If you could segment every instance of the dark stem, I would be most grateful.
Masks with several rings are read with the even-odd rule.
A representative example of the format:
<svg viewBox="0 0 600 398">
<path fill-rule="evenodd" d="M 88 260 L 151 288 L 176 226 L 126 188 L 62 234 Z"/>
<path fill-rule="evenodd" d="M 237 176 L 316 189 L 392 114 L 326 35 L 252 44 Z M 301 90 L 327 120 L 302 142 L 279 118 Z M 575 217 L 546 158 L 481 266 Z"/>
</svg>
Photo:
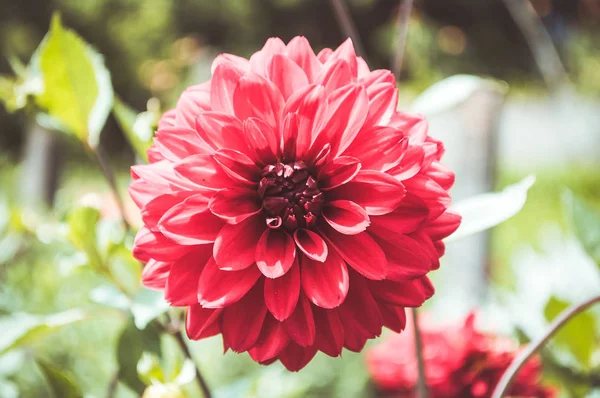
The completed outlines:
<svg viewBox="0 0 600 398">
<path fill-rule="evenodd" d="M 517 375 L 520 370 L 535 353 L 555 334 L 567 323 L 575 316 L 600 301 L 600 296 L 596 296 L 582 303 L 571 306 L 562 312 L 550 325 L 548 330 L 544 335 L 528 344 L 515 359 L 503 375 L 493 393 L 492 398 L 502 398 L 508 391 Z"/>
<path fill-rule="evenodd" d="M 107 160 L 104 152 L 99 145 L 95 150 L 86 145 L 88 152 L 94 159 L 98 164 L 103 175 L 110 188 L 115 199 L 120 212 L 122 221 L 126 229 L 128 230 L 131 228 L 126 219 L 126 215 L 123 201 L 119 193 L 115 177 L 111 169 Z"/>
<path fill-rule="evenodd" d="M 423 347 L 422 338 L 418 322 L 418 313 L 416 308 L 412 308 L 412 316 L 414 333 L 415 343 L 415 353 L 417 361 L 418 367 L 417 395 L 418 398 L 428 398 L 428 392 L 426 376 L 425 369 L 425 362 L 423 356 Z"/>
<path fill-rule="evenodd" d="M 108 388 L 107 393 L 107 398 L 113 398 L 116 396 L 116 392 L 119 380 L 119 372 L 117 369 L 111 378 Z"/>
<path fill-rule="evenodd" d="M 413 3 L 413 0 L 401 0 L 398 10 L 397 19 L 397 30 L 395 50 L 393 56 L 391 69 L 397 81 L 398 79 L 399 81 L 401 72 L 405 51 L 408 32 L 408 26 Z"/>
<path fill-rule="evenodd" d="M 173 335 L 185 356 L 190 360 L 194 362 L 193 358 L 189 349 L 181 333 L 176 331 Z M 212 396 L 208 386 L 206 382 L 201 374 L 199 369 L 197 365 L 195 366 L 196 378 L 198 382 L 205 398 L 211 398 Z"/>
<path fill-rule="evenodd" d="M 360 39 L 357 28 L 352 19 L 347 5 L 344 0 L 331 0 L 331 4 L 341 29 L 344 35 L 351 38 L 357 53 L 360 56 L 368 63 L 365 50 Z"/>
</svg>

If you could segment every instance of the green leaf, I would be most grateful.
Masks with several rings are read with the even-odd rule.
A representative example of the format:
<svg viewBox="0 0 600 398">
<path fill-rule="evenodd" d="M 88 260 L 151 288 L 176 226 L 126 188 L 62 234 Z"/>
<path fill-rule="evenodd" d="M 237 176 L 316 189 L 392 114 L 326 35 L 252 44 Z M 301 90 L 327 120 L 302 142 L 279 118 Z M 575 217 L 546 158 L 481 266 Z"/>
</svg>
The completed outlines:
<svg viewBox="0 0 600 398">
<path fill-rule="evenodd" d="M 157 355 L 146 352 L 145 351 L 137 364 L 137 369 L 138 375 L 140 379 L 146 385 L 150 385 L 156 383 L 165 383 L 165 377 L 161 366 L 159 357 Z"/>
<path fill-rule="evenodd" d="M 0 355 L 4 354 L 12 349 L 23 347 L 35 342 L 41 338 L 66 326 L 85 319 L 85 312 L 75 309 L 60 313 L 49 315 L 35 315 L 23 313 L 16 313 L 6 316 L 0 318 L 0 349 Z"/>
<path fill-rule="evenodd" d="M 145 288 L 142 288 L 135 297 L 132 304 L 131 309 L 136 326 L 140 329 L 144 329 L 154 319 L 164 313 L 169 309 L 169 306 L 163 298 L 163 293 Z"/>
<path fill-rule="evenodd" d="M 141 277 L 142 267 L 139 261 L 132 256 L 131 251 L 122 246 L 117 250 L 113 252 L 108 262 L 110 272 L 113 280 L 117 281 L 124 291 L 130 296 L 134 296 L 139 290 L 141 286 Z"/>
<path fill-rule="evenodd" d="M 90 292 L 90 299 L 95 302 L 109 307 L 125 311 L 129 311 L 131 303 L 130 299 L 115 286 L 113 285 L 103 285 L 95 288 Z"/>
<path fill-rule="evenodd" d="M 451 211 L 461 215 L 462 219 L 459 228 L 451 235 L 446 240 L 447 242 L 460 239 L 485 230 L 495 226 L 509 219 L 519 212 L 523 207 L 527 199 L 527 195 L 528 191 L 535 182 L 535 176 L 529 176 L 519 182 L 509 186 L 500 192 L 494 192 L 478 195 L 464 200 L 452 206 Z"/>
<path fill-rule="evenodd" d="M 552 341 L 558 346 L 567 349 L 580 364 L 585 368 L 590 366 L 596 336 L 595 331 L 595 321 L 593 315 L 589 312 L 584 312 L 577 315 L 573 318 L 557 332 Z M 563 311 L 569 307 L 570 303 L 561 300 L 553 296 L 548 302 L 544 310 L 544 315 L 547 320 L 551 321 Z"/>
<path fill-rule="evenodd" d="M 567 191 L 564 196 L 564 203 L 571 220 L 577 236 L 586 251 L 600 267 L 600 212 L 590 206 L 582 200 L 577 197 L 571 192 Z"/>
<path fill-rule="evenodd" d="M 76 383 L 72 375 L 61 369 L 59 369 L 51 364 L 38 358 L 36 362 L 39 368 L 46 380 L 49 388 L 55 398 L 75 398 L 84 397 L 79 387 Z"/>
<path fill-rule="evenodd" d="M 144 383 L 140 380 L 137 370 L 137 365 L 144 352 L 154 353 L 160 356 L 160 334 L 156 327 L 152 325 L 147 326 L 144 330 L 139 330 L 135 325 L 131 317 L 119 338 L 117 345 L 117 358 L 119 366 L 119 376 L 120 380 L 132 389 L 140 394 L 144 391 L 145 387 Z"/>
<path fill-rule="evenodd" d="M 69 227 L 68 238 L 71 243 L 76 247 L 86 253 L 90 266 L 98 268 L 103 266 L 102 258 L 98 250 L 96 236 L 96 225 L 100 219 L 100 213 L 98 209 L 91 207 L 79 207 L 72 210 L 68 216 L 67 221 Z"/>
<path fill-rule="evenodd" d="M 138 113 L 124 103 L 116 96 L 113 105 L 113 113 L 121 129 L 137 156 L 145 162 L 147 162 L 147 150 L 152 144 L 154 118 L 148 117 L 149 113 L 147 112 Z"/>
<path fill-rule="evenodd" d="M 33 57 L 31 68 L 40 71 L 44 84 L 44 92 L 35 98 L 40 107 L 46 110 L 49 116 L 57 120 L 63 125 L 65 130 L 94 148 L 98 145 L 100 134 L 112 106 L 113 92 L 109 73 L 105 67 L 102 57 L 96 52 L 80 37 L 72 30 L 64 28 L 61 22 L 60 14 L 56 13 L 52 19 L 51 28 Z"/>
</svg>

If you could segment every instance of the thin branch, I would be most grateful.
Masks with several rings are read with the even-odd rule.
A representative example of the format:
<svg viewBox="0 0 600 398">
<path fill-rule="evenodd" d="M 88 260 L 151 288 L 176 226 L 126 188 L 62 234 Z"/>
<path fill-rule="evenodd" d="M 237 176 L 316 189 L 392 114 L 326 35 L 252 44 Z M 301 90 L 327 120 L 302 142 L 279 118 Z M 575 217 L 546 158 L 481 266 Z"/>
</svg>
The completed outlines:
<svg viewBox="0 0 600 398">
<path fill-rule="evenodd" d="M 422 338 L 418 322 L 418 313 L 416 308 L 412 308 L 412 315 L 413 325 L 415 340 L 415 354 L 417 359 L 418 369 L 417 396 L 419 398 L 428 398 L 428 391 L 425 368 L 425 364 L 423 356 L 423 347 Z"/>
<path fill-rule="evenodd" d="M 544 26 L 543 23 L 533 8 L 529 0 L 504 0 L 505 5 L 514 20 L 523 34 L 529 46 L 538 68 L 548 88 L 556 92 L 565 83 L 569 82 L 568 75 L 550 35 Z"/>
<path fill-rule="evenodd" d="M 211 398 L 212 396 L 208 386 L 206 382 L 201 374 L 199 369 L 197 365 L 195 366 L 196 378 L 198 382 L 205 398 Z M 177 342 L 185 356 L 190 360 L 194 362 L 193 358 L 189 349 L 181 333 L 179 332 L 173 334 Z"/>
<path fill-rule="evenodd" d="M 117 369 L 111 378 L 108 388 L 107 393 L 107 398 L 114 398 L 116 395 L 116 391 L 118 386 L 119 378 L 119 372 Z"/>
<path fill-rule="evenodd" d="M 357 28 L 353 21 L 348 8 L 344 0 L 331 0 L 331 4 L 341 29 L 344 35 L 351 38 L 357 53 L 360 56 L 368 63 L 364 46 L 362 44 Z"/>
<path fill-rule="evenodd" d="M 397 80 L 399 80 L 403 62 L 408 32 L 408 26 L 413 3 L 413 0 L 401 0 L 398 8 L 397 19 L 397 29 L 395 49 L 392 61 L 391 70 Z"/>
<path fill-rule="evenodd" d="M 508 391 L 517 375 L 520 370 L 535 353 L 555 334 L 576 315 L 584 311 L 596 303 L 600 302 L 600 296 L 596 296 L 582 303 L 571 306 L 565 310 L 551 323 L 547 332 L 538 339 L 533 341 L 518 355 L 505 372 L 495 389 L 491 398 L 502 398 Z"/>
<path fill-rule="evenodd" d="M 121 218 L 124 225 L 127 230 L 131 228 L 126 219 L 126 214 L 125 210 L 124 203 L 119 193 L 115 177 L 111 169 L 107 160 L 104 152 L 99 145 L 96 149 L 92 149 L 89 145 L 85 145 L 88 152 L 97 163 L 100 168 L 102 173 L 112 192 L 120 212 Z"/>
</svg>

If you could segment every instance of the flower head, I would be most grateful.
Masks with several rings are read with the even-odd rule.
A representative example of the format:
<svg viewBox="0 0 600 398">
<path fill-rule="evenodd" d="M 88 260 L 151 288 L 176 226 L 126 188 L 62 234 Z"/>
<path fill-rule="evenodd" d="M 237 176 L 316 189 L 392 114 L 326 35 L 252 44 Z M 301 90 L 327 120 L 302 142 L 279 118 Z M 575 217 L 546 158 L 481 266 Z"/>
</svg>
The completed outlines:
<svg viewBox="0 0 600 398">
<path fill-rule="evenodd" d="M 486 398 L 492 395 L 493 390 L 503 374 L 517 355 L 519 348 L 513 341 L 505 337 L 479 332 L 474 328 L 475 314 L 471 313 L 463 323 L 440 326 L 436 326 L 426 322 L 419 322 L 423 341 L 423 354 L 429 391 L 432 398 Z M 394 392 L 396 396 L 406 398 L 416 397 L 415 390 L 418 377 L 417 361 L 414 354 L 414 330 L 409 326 L 401 335 L 395 334 L 371 349 L 367 354 L 367 366 L 372 378 L 377 386 L 384 391 Z M 509 391 L 509 396 L 544 398 L 550 398 L 556 395 L 554 389 L 543 386 L 540 382 L 541 376 L 541 361 L 536 357 L 529 361 L 519 373 Z"/>
<path fill-rule="evenodd" d="M 405 327 L 404 308 L 419 306 L 435 292 L 426 274 L 437 267 L 445 245 L 440 241 L 458 227 L 460 217 L 447 212 L 454 175 L 439 162 L 444 146 L 427 135 L 427 122 L 420 116 L 396 111 L 397 93 L 394 76 L 387 70 L 370 70 L 362 58 L 356 56 L 349 40 L 334 51 L 326 48 L 316 56 L 305 38 L 297 36 L 286 45 L 275 37 L 248 60 L 227 53 L 217 57 L 212 66 L 212 80 L 185 90 L 175 107 L 161 118 L 153 147 L 148 152 L 150 164 L 132 167 L 131 195 L 140 208 L 144 223 L 135 240 L 134 256 L 147 263 L 142 276 L 146 286 L 164 290 L 166 300 L 174 306 L 187 306 L 187 334 L 194 340 L 222 333 L 225 347 L 240 353 L 246 351 L 260 364 L 279 360 L 290 370 L 302 369 L 318 351 L 339 357 L 343 348 L 360 351 L 367 340 L 379 335 L 384 325 L 398 332 Z"/>
</svg>

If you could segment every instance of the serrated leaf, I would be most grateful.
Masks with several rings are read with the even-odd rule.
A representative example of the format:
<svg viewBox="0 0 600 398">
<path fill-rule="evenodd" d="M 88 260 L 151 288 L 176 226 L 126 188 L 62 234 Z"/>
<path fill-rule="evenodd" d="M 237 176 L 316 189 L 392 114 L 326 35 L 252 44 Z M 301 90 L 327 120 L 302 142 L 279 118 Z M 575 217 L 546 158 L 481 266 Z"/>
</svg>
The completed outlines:
<svg viewBox="0 0 600 398">
<path fill-rule="evenodd" d="M 50 390 L 55 398 L 76 398 L 83 397 L 81 390 L 72 375 L 65 371 L 56 367 L 49 363 L 38 358 L 36 362 L 46 381 Z"/>
<path fill-rule="evenodd" d="M 96 52 L 79 36 L 72 30 L 64 28 L 61 22 L 60 14 L 56 13 L 52 19 L 51 28 L 32 59 L 33 64 L 31 68 L 39 71 L 43 79 L 44 87 L 44 92 L 36 97 L 36 101 L 41 108 L 45 109 L 50 117 L 59 121 L 67 131 L 94 148 L 98 145 L 100 134 L 112 106 L 113 92 L 109 73 L 105 67 L 102 57 Z"/>
<path fill-rule="evenodd" d="M 137 364 L 145 351 L 160 355 L 160 335 L 158 330 L 152 325 L 147 326 L 144 330 L 139 330 L 135 325 L 131 317 L 122 332 L 118 340 L 117 347 L 117 358 L 119 366 L 119 377 L 122 382 L 141 395 L 146 387 L 140 379 L 137 370 Z"/>
<path fill-rule="evenodd" d="M 595 328 L 595 321 L 593 315 L 588 312 L 584 312 L 577 315 L 573 318 L 556 333 L 552 340 L 553 343 L 570 351 L 573 356 L 584 368 L 588 368 L 590 365 L 596 337 Z M 547 320 L 551 321 L 563 311 L 569 307 L 570 303 L 561 300 L 552 296 L 546 305 L 544 311 L 544 315 Z"/>
<path fill-rule="evenodd" d="M 566 191 L 563 202 L 564 202 L 567 212 L 570 216 L 576 234 L 586 252 L 591 256 L 600 268 L 600 211 L 593 208 L 570 192 Z"/>
<path fill-rule="evenodd" d="M 85 319 L 85 313 L 80 310 L 76 309 L 50 315 L 35 315 L 24 313 L 15 313 L 8 316 L 0 317 L 0 331 L 0 356 L 12 349 L 23 347 L 35 342 L 41 338 L 63 327 Z"/>
<path fill-rule="evenodd" d="M 100 219 L 100 213 L 98 209 L 91 207 L 77 207 L 70 212 L 67 219 L 67 223 L 69 228 L 68 237 L 69 241 L 77 248 L 85 252 L 88 257 L 89 265 L 93 267 L 103 267 L 102 257 L 98 250 L 96 236 L 96 225 Z"/>
<path fill-rule="evenodd" d="M 535 181 L 535 176 L 529 176 L 519 182 L 507 187 L 502 191 L 495 193 L 487 193 L 466 199 L 452 206 L 450 210 L 462 216 L 461 224 L 457 230 L 445 240 L 448 242 L 460 239 L 473 234 L 483 231 L 499 224 L 509 219 L 519 212 L 523 207 L 527 198 L 527 193 Z"/>
<path fill-rule="evenodd" d="M 149 119 L 142 116 L 146 112 L 139 114 L 123 102 L 116 96 L 113 105 L 113 113 L 120 127 L 135 153 L 144 162 L 148 161 L 146 150 L 152 145 L 153 129 Z"/>
</svg>

